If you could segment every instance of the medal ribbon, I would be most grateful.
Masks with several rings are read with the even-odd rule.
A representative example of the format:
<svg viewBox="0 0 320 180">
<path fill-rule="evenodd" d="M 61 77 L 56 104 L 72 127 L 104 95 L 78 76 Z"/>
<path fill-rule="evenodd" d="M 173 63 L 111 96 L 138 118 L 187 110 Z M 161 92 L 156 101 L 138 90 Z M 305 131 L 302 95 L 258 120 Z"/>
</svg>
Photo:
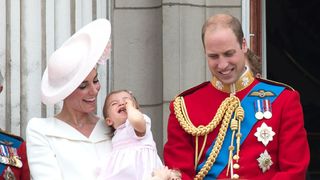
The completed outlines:
<svg viewBox="0 0 320 180">
<path fill-rule="evenodd" d="M 241 100 L 241 104 L 245 112 L 245 116 L 243 121 L 241 124 L 241 132 L 242 136 L 240 144 L 242 144 L 250 132 L 252 128 L 257 121 L 255 118 L 255 111 L 254 104 L 256 100 L 261 97 L 255 96 L 249 96 L 252 92 L 256 91 L 257 92 L 262 89 L 270 91 L 274 93 L 274 96 L 268 98 L 271 104 L 284 89 L 284 87 L 263 83 L 265 82 L 260 82 L 255 85 L 247 95 Z M 228 158 L 229 152 L 228 148 L 230 144 L 232 133 L 231 129 L 228 128 L 226 135 L 219 154 L 215 162 L 212 166 L 210 170 L 204 179 L 207 180 L 211 180 L 216 179 L 226 166 L 228 162 Z M 198 165 L 196 171 L 199 172 L 204 165 L 206 160 L 209 156 L 215 143 L 216 139 L 215 139 L 206 153 L 204 162 Z"/>
<path fill-rule="evenodd" d="M 22 143 L 21 141 L 17 139 L 4 134 L 0 133 L 0 139 L 3 141 L 7 141 L 13 144 L 11 145 L 10 146 L 17 149 Z M 1 175 L 2 173 L 7 165 L 7 164 L 0 163 L 0 171 Z M 3 144 L 5 145 L 1 145 L 1 148 L 4 148 L 1 150 L 7 151 L 4 149 L 7 149 L 3 146 L 9 146 L 7 145 Z M 1 153 L 5 153 L 7 152 L 3 152 Z M 9 153 L 8 151 L 7 153 Z"/>
</svg>

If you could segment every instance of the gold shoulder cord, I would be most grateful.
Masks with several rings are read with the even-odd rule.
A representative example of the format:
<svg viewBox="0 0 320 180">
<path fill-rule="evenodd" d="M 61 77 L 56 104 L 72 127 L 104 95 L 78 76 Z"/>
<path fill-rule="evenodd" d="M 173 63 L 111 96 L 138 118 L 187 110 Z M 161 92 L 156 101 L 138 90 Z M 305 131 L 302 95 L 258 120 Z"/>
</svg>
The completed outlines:
<svg viewBox="0 0 320 180">
<path fill-rule="evenodd" d="M 183 97 L 177 97 L 174 101 L 174 109 L 176 117 L 179 122 L 181 127 L 189 134 L 196 137 L 195 160 L 195 170 L 201 156 L 207 140 L 207 135 L 211 132 L 222 122 L 220 129 L 213 148 L 205 164 L 198 173 L 193 180 L 201 180 L 205 177 L 212 166 L 214 164 L 222 146 L 229 124 L 233 114 L 234 114 L 231 125 L 231 130 L 233 131 L 231 144 L 229 147 L 229 157 L 228 166 L 228 170 L 231 169 L 231 178 L 236 178 L 240 177 L 236 174 L 233 174 L 233 168 L 238 169 L 240 166 L 237 164 L 232 165 L 233 143 L 235 133 L 235 129 L 239 131 L 236 135 L 237 139 L 237 154 L 233 157 L 237 163 L 239 158 L 240 144 L 240 139 L 241 135 L 240 130 L 240 123 L 244 117 L 244 112 L 239 99 L 232 94 L 224 100 L 219 107 L 216 114 L 209 124 L 205 126 L 201 125 L 197 127 L 193 125 L 188 115 L 184 101 Z M 200 153 L 198 153 L 198 136 L 204 136 L 204 141 Z"/>
</svg>

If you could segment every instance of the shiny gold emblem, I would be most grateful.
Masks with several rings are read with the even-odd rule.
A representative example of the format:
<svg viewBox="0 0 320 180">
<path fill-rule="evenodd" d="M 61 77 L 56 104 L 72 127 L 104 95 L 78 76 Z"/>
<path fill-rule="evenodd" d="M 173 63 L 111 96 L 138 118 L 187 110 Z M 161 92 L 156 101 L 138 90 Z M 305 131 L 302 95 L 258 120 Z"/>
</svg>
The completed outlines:
<svg viewBox="0 0 320 180">
<path fill-rule="evenodd" d="M 254 91 L 250 93 L 250 96 L 256 96 L 261 98 L 268 97 L 272 97 L 276 95 L 274 93 L 270 91 L 266 91 L 262 89 L 258 91 Z"/>
</svg>

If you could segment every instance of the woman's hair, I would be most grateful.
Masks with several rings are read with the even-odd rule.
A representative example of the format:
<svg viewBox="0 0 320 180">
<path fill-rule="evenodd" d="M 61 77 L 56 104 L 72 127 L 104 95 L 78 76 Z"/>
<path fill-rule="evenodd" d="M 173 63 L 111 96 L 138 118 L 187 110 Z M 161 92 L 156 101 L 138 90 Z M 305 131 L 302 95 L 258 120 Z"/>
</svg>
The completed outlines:
<svg viewBox="0 0 320 180">
<path fill-rule="evenodd" d="M 255 76 L 258 74 L 262 75 L 262 70 L 261 61 L 260 57 L 253 52 L 252 50 L 248 49 L 246 53 L 247 59 L 248 59 L 249 67 L 252 72 Z"/>
<path fill-rule="evenodd" d="M 4 78 L 3 77 L 1 71 L 0 72 L 0 86 L 3 85 Z"/>
</svg>

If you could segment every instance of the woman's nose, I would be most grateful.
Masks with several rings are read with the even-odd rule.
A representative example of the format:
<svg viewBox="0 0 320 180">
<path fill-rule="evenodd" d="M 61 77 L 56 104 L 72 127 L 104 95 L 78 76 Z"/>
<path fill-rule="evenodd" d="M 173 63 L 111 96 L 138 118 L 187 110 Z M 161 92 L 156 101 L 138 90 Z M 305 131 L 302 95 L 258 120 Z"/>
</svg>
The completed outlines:
<svg viewBox="0 0 320 180">
<path fill-rule="evenodd" d="M 100 87 L 95 85 L 96 84 L 92 84 L 91 86 L 90 84 L 90 88 L 89 91 L 91 95 L 97 95 L 100 89 Z"/>
</svg>

